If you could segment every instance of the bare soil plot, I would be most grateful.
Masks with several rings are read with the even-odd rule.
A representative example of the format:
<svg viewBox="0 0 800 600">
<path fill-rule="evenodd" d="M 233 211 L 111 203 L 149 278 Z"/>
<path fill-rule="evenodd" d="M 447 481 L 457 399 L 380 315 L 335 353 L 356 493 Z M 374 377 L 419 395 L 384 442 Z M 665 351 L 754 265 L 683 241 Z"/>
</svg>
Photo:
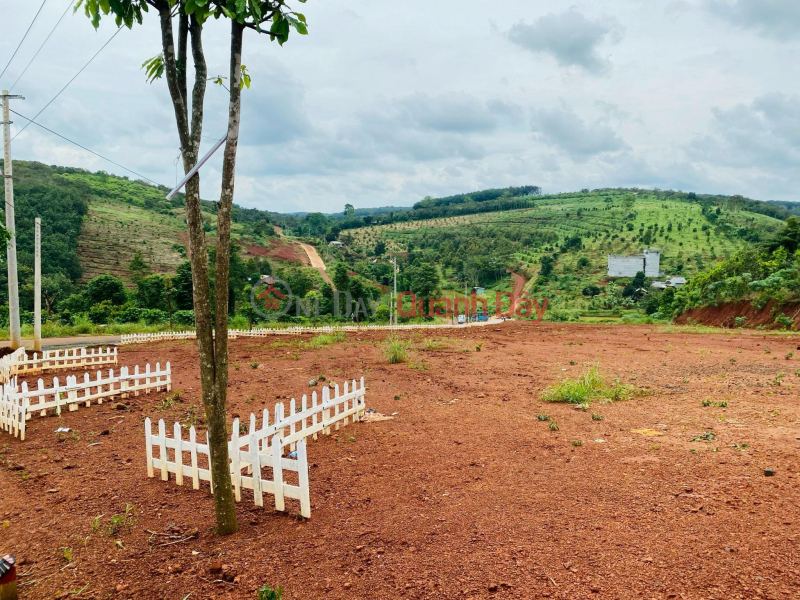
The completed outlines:
<svg viewBox="0 0 800 600">
<path fill-rule="evenodd" d="M 328 382 L 365 375 L 368 405 L 395 419 L 352 425 L 330 437 L 308 442 L 313 517 L 308 522 L 254 506 L 246 495 L 238 506 L 241 532 L 226 538 L 214 537 L 210 494 L 145 477 L 143 423 L 145 416 L 187 423 L 199 416 L 199 382 L 193 341 L 122 349 L 121 365 L 171 360 L 174 390 L 183 390 L 179 401 L 165 402 L 165 393 L 133 398 L 128 412 L 105 405 L 29 422 L 27 441 L 0 438 L 0 553 L 15 552 L 21 561 L 22 597 L 176 599 L 253 599 L 261 584 L 283 585 L 290 599 L 503 598 L 717 598 L 796 598 L 800 584 L 800 407 L 798 401 L 800 338 L 749 332 L 694 334 L 644 327 L 515 323 L 465 330 L 408 334 L 415 348 L 408 363 L 388 365 L 380 351 L 384 334 L 349 335 L 348 341 L 311 350 L 285 338 L 232 341 L 230 420 L 307 392 L 309 379 L 324 376 Z M 625 402 L 592 405 L 587 411 L 540 401 L 542 390 L 566 376 L 576 377 L 597 362 L 605 376 L 652 392 Z M 558 432 L 536 418 L 541 412 L 557 422 Z M 58 426 L 71 428 L 75 434 L 55 435 Z"/>
</svg>

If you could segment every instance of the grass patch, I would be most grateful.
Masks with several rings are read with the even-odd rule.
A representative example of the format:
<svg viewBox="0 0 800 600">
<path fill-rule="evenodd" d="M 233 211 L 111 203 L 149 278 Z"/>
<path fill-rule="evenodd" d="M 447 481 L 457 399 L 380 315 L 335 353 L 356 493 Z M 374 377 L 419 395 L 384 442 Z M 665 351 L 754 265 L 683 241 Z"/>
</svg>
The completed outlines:
<svg viewBox="0 0 800 600">
<path fill-rule="evenodd" d="M 599 368 L 596 364 L 577 379 L 566 379 L 558 384 L 546 389 L 543 395 L 543 400 L 547 402 L 555 402 L 586 406 L 594 400 L 619 401 L 629 399 L 633 394 L 633 389 L 622 384 L 616 379 L 612 386 L 606 382 L 600 374 Z"/>
<path fill-rule="evenodd" d="M 404 362 L 407 360 L 410 347 L 410 342 L 395 337 L 396 338 L 389 338 L 384 346 L 383 350 L 388 362 L 391 364 L 396 364 Z"/>
<path fill-rule="evenodd" d="M 310 348 L 317 349 L 330 345 L 346 341 L 347 337 L 345 331 L 339 331 L 331 333 L 318 335 L 311 339 L 308 344 Z"/>
</svg>

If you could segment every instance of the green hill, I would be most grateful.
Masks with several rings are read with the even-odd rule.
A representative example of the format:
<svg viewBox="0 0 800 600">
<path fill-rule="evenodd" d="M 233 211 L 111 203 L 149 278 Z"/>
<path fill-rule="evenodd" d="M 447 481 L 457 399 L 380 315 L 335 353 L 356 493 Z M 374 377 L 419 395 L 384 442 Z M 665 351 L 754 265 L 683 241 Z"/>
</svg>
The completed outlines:
<svg viewBox="0 0 800 600">
<path fill-rule="evenodd" d="M 140 251 L 145 262 L 157 273 L 172 273 L 185 258 L 186 230 L 183 196 L 179 194 L 171 202 L 165 199 L 168 189 L 101 172 L 92 173 L 81 169 L 46 165 L 34 162 L 17 161 L 14 165 L 16 219 L 21 285 L 25 283 L 33 264 L 33 217 L 43 217 L 43 269 L 45 273 L 59 273 L 74 281 L 84 282 L 102 274 L 111 274 L 123 279 L 129 278 L 128 264 L 136 252 Z M 244 255 L 272 257 L 280 262 L 303 262 L 305 254 L 277 237 L 273 225 L 279 221 L 293 223 L 297 218 L 237 206 L 234 210 L 233 239 L 242 246 Z M 214 202 L 203 203 L 205 227 L 212 235 L 216 226 L 216 210 Z M 0 300 L 4 301 L 5 292 L 0 291 Z M 0 269 L 1 280 L 6 269 Z M 210 235 L 208 239 L 213 242 L 216 236 Z"/>
<path fill-rule="evenodd" d="M 387 253 L 400 254 L 399 290 L 435 292 L 451 296 L 468 285 L 511 291 L 515 272 L 537 298 L 550 298 L 549 314 L 553 319 L 654 310 L 656 293 L 648 291 L 647 298 L 633 297 L 624 287 L 606 277 L 607 255 L 637 253 L 646 247 L 660 250 L 664 274 L 691 277 L 753 244 L 771 239 L 796 207 L 788 204 L 757 202 L 743 198 L 633 189 L 606 189 L 544 196 L 536 185 L 474 192 L 436 199 L 426 198 L 409 209 L 360 211 L 349 205 L 339 216 L 314 213 L 291 215 L 234 207 L 232 236 L 241 249 L 241 258 L 267 258 L 279 269 L 309 264 L 300 240 L 321 246 L 331 274 L 335 262 L 344 262 L 344 272 L 358 273 L 365 283 L 391 284 Z M 185 259 L 186 229 L 182 196 L 166 201 L 167 189 L 109 174 L 21 161 L 14 164 L 20 275 L 24 304 L 32 281 L 33 216 L 43 216 L 44 274 L 83 283 L 101 274 L 112 274 L 132 286 L 128 265 L 138 252 L 154 273 L 172 273 Z M 205 227 L 213 243 L 216 223 L 215 203 L 203 202 Z M 5 301 L 5 267 L 0 264 L 0 303 Z M 337 239 L 345 243 L 342 249 L 328 248 L 325 241 Z"/>
<path fill-rule="evenodd" d="M 661 270 L 667 275 L 690 276 L 732 255 L 749 244 L 771 237 L 783 226 L 781 219 L 754 211 L 759 210 L 783 216 L 778 208 L 744 199 L 657 191 L 610 189 L 566 194 L 535 196 L 520 200 L 529 208 L 420 220 L 411 220 L 358 228 L 344 232 L 341 237 L 352 250 L 368 256 L 381 241 L 390 252 L 410 252 L 409 261 L 417 259 L 439 265 L 443 288 L 464 289 L 464 284 L 509 290 L 512 283 L 507 271 L 515 271 L 534 281 L 527 287 L 539 298 L 550 297 L 550 308 L 557 312 L 566 310 L 568 316 L 595 311 L 634 309 L 637 303 L 621 296 L 621 287 L 610 283 L 606 277 L 607 255 L 612 254 L 634 254 L 646 247 L 660 250 L 662 254 Z M 584 295 L 583 290 L 596 285 L 597 298 Z"/>
</svg>

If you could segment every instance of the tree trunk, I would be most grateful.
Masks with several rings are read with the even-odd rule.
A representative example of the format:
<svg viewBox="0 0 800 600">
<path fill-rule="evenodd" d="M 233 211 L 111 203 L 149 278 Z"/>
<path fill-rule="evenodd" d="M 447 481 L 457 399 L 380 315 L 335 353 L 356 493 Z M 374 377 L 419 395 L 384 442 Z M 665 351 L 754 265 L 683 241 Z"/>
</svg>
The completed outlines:
<svg viewBox="0 0 800 600">
<path fill-rule="evenodd" d="M 218 535 L 235 533 L 238 529 L 233 491 L 231 487 L 224 389 L 221 398 L 217 396 L 217 380 L 218 376 L 212 319 L 208 257 L 201 210 L 199 178 L 198 173 L 187 182 L 185 196 L 193 288 L 193 299 L 199 356 L 202 397 L 208 428 L 210 465 Z M 189 18 L 188 29 L 195 72 L 195 80 L 192 92 L 191 119 L 188 114 L 186 84 L 186 66 L 181 73 L 176 62 L 170 7 L 165 1 L 158 7 L 161 19 L 162 43 L 167 81 L 174 108 L 183 158 L 184 170 L 187 174 L 197 163 L 203 123 L 203 103 L 206 85 L 207 73 L 202 43 L 202 26 L 193 18 Z M 223 342 L 219 350 L 224 357 L 221 363 L 225 366 L 223 380 L 227 387 L 227 322 L 223 334 L 216 337 Z M 186 41 L 182 34 L 178 53 L 184 54 Z M 228 236 L 231 225 L 227 222 Z"/>
</svg>

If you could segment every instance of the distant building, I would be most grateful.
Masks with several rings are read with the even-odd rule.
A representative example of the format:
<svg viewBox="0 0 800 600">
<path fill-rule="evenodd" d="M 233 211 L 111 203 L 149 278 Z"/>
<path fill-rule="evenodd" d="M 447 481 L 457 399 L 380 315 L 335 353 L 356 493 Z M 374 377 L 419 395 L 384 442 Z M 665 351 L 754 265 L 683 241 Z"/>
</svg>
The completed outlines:
<svg viewBox="0 0 800 600">
<path fill-rule="evenodd" d="M 476 293 L 476 295 L 484 295 L 485 291 L 484 287 L 476 286 L 477 287 L 473 287 L 473 289 Z"/>
<path fill-rule="evenodd" d="M 344 243 L 340 241 L 332 241 L 330 242 L 329 243 L 329 247 L 343 247 L 344 245 Z"/>
<path fill-rule="evenodd" d="M 673 287 L 677 288 L 681 287 L 686 284 L 687 280 L 683 277 L 674 277 L 667 279 L 666 283 L 667 287 Z"/>
<path fill-rule="evenodd" d="M 657 250 L 644 249 L 641 254 L 633 255 L 608 255 L 608 269 L 607 273 L 609 277 L 634 277 L 638 271 L 644 272 L 646 277 L 658 277 L 661 275 L 660 268 L 660 252 Z"/>
<path fill-rule="evenodd" d="M 652 288 L 665 289 L 669 287 L 676 288 L 680 288 L 686 284 L 686 279 L 682 277 L 673 277 L 668 279 L 665 281 L 654 281 L 651 285 Z"/>
</svg>

